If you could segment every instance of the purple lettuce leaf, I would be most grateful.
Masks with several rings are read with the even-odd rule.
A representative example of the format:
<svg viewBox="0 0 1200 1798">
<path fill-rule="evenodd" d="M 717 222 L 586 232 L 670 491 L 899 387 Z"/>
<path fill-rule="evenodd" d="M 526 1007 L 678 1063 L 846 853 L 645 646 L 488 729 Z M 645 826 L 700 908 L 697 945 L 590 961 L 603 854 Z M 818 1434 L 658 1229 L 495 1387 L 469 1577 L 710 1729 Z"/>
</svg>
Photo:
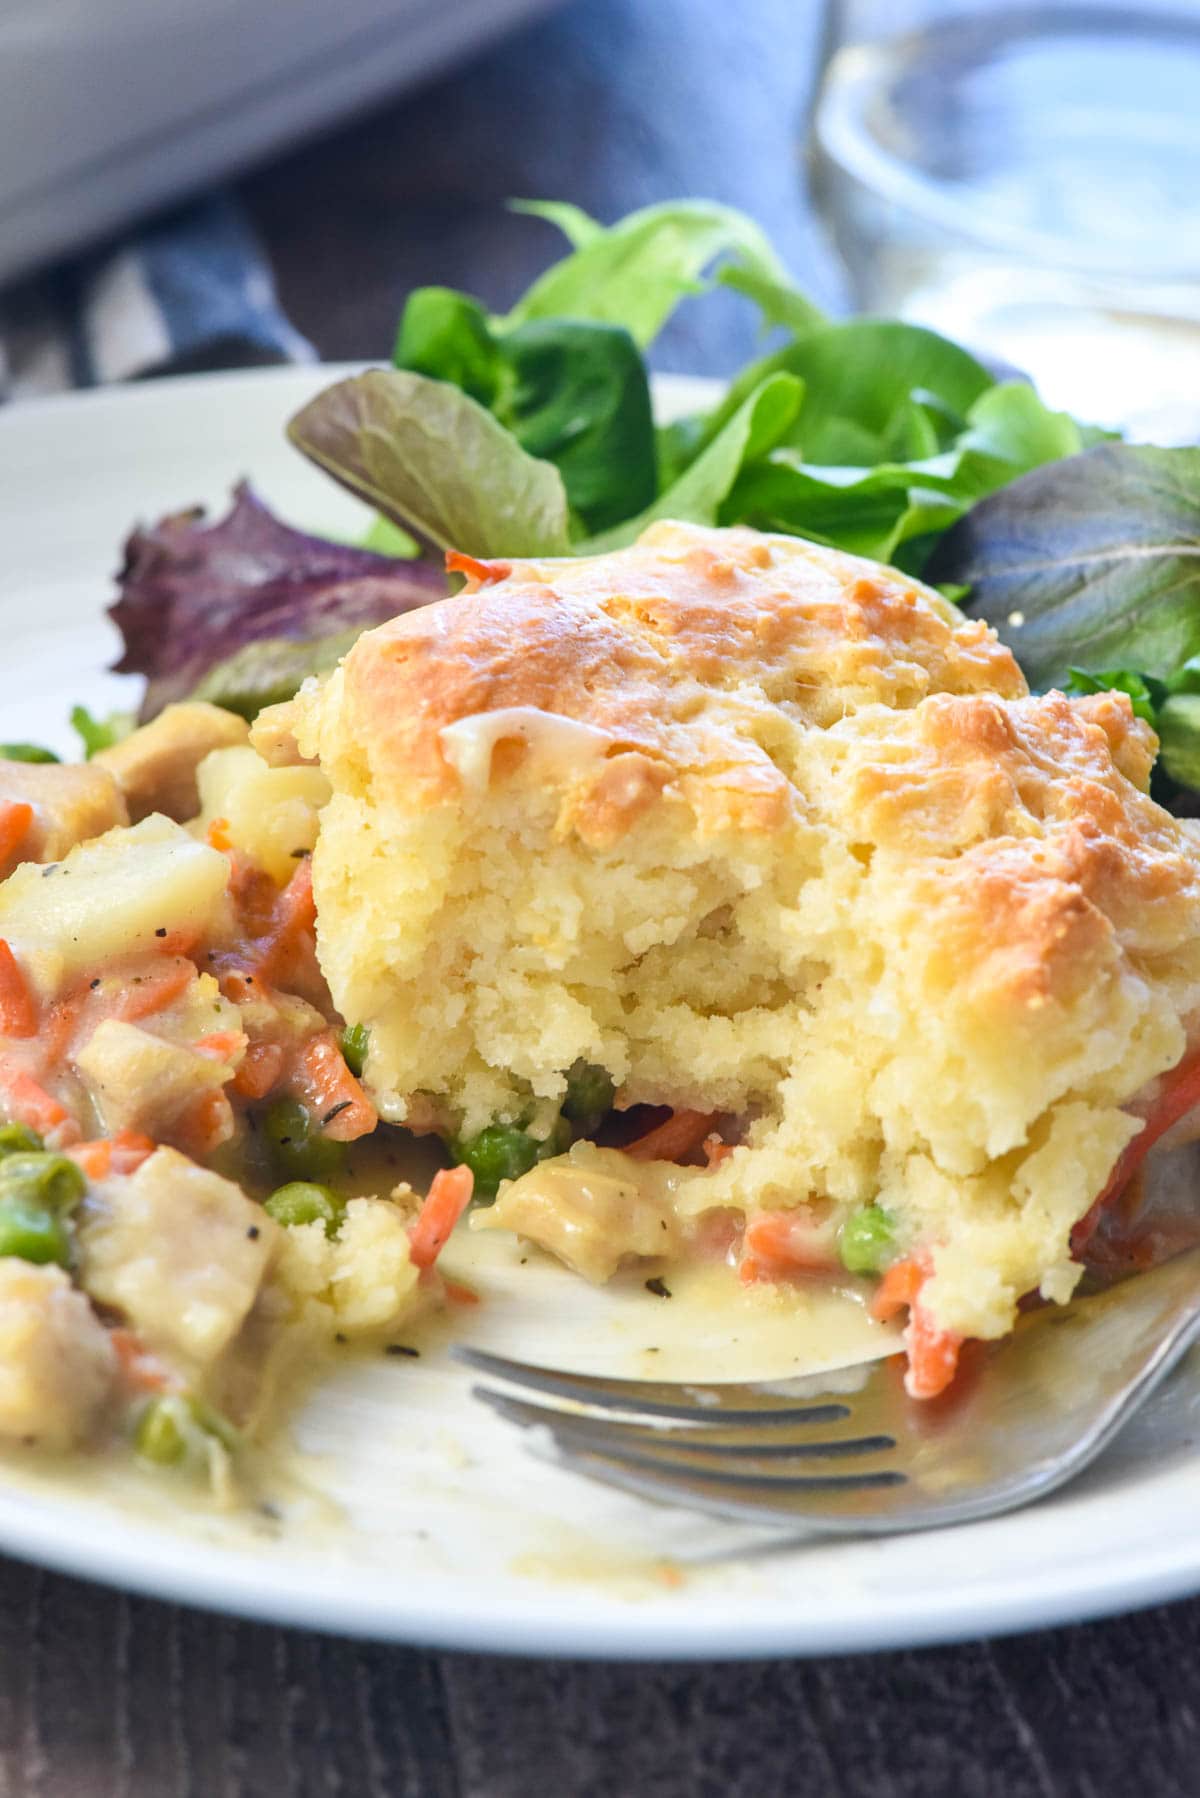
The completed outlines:
<svg viewBox="0 0 1200 1798">
<path fill-rule="evenodd" d="M 144 721 L 201 686 L 214 669 L 255 643 L 313 645 L 358 631 L 445 596 L 447 588 L 443 570 L 428 562 L 403 560 L 305 534 L 280 522 L 244 482 L 235 489 L 231 511 L 216 523 L 207 523 L 202 508 L 169 516 L 152 527 L 134 529 L 125 546 L 123 566 L 118 575 L 119 597 L 108 613 L 121 631 L 125 647 L 115 671 L 145 674 L 148 684 L 139 717 Z"/>
</svg>

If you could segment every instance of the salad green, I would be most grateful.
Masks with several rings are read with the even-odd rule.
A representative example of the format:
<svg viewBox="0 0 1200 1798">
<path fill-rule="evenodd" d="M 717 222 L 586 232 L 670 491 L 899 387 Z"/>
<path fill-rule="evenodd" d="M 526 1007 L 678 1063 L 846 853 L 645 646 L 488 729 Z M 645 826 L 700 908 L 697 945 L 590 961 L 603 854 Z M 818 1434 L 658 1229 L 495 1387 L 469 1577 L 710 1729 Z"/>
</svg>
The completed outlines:
<svg viewBox="0 0 1200 1798">
<path fill-rule="evenodd" d="M 392 365 L 330 385 L 288 427 L 296 446 L 379 514 L 367 551 L 331 545 L 281 526 L 243 489 L 229 523 L 206 528 L 190 514 L 135 537 L 116 615 L 127 639 L 126 668 L 142 668 L 152 681 L 143 715 L 190 690 L 248 714 L 334 664 L 365 624 L 444 592 L 434 565 L 449 548 L 477 557 L 586 555 L 624 546 L 657 517 L 796 534 L 913 571 L 998 628 L 1034 685 L 1124 689 L 1162 738 L 1162 769 L 1176 784 L 1200 785 L 1200 449 L 1163 449 L 1119 443 L 1047 406 L 1024 380 L 1004 377 L 946 338 L 901 320 L 830 320 L 800 291 L 755 222 L 719 204 L 690 199 L 644 208 L 608 227 L 563 202 L 520 203 L 566 236 L 568 247 L 507 314 L 494 314 L 472 295 L 432 286 L 410 294 L 397 330 Z M 647 355 L 674 310 L 720 287 L 738 292 L 761 316 L 764 350 L 703 409 L 660 426 L 652 416 Z M 229 546 L 245 537 L 255 548 L 255 587 L 231 586 Z M 179 628 L 160 629 L 165 591 Z"/>
</svg>

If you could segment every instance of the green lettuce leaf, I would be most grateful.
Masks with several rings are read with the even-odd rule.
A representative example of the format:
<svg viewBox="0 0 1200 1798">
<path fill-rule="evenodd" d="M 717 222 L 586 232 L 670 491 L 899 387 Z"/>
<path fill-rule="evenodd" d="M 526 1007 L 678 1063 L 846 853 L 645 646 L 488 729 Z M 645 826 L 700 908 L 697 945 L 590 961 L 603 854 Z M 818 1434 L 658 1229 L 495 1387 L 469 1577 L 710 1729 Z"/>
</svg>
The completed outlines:
<svg viewBox="0 0 1200 1798">
<path fill-rule="evenodd" d="M 1066 415 L 1049 412 L 1024 383 L 988 387 L 969 405 L 953 449 L 907 461 L 880 461 L 873 465 L 831 466 L 809 461 L 789 440 L 806 437 L 804 421 L 809 409 L 809 391 L 787 442 L 741 474 L 722 514 L 722 522 L 747 522 L 764 529 L 798 533 L 881 561 L 899 560 L 909 571 L 920 572 L 933 542 L 983 496 L 1011 481 L 1041 460 L 1073 452 L 1079 445 L 1078 429 Z M 827 446 L 836 439 L 828 409 L 819 420 L 820 435 Z M 934 403 L 928 392 L 917 403 L 933 426 Z M 892 419 L 907 415 L 903 401 L 893 408 Z"/>
<path fill-rule="evenodd" d="M 569 319 L 537 320 L 509 329 L 497 329 L 482 307 L 468 296 L 442 287 L 414 291 L 406 304 L 393 355 L 395 366 L 455 385 L 492 411 L 528 453 L 556 464 L 562 477 L 570 507 L 586 530 L 602 530 L 650 503 L 657 488 L 656 449 L 648 378 L 642 358 L 629 333 L 621 327 Z"/>
<path fill-rule="evenodd" d="M 778 374 L 768 377 L 744 401 L 720 433 L 653 505 L 613 530 L 576 545 L 578 554 L 596 554 L 628 545 L 652 522 L 666 518 L 706 524 L 716 524 L 741 471 L 767 453 L 793 423 L 803 399 L 803 385 L 792 376 Z"/>
<path fill-rule="evenodd" d="M 624 326 L 641 350 L 649 347 L 681 299 L 705 290 L 700 277 L 719 256 L 732 255 L 741 267 L 785 289 L 789 286 L 788 274 L 761 228 L 744 214 L 715 202 L 683 200 L 646 207 L 605 228 L 574 208 L 525 202 L 517 208 L 545 218 L 566 231 L 575 248 L 534 283 L 501 324 L 509 328 L 538 319 L 571 318 Z"/>
<path fill-rule="evenodd" d="M 422 543 L 475 555 L 559 555 L 569 550 L 569 513 L 563 481 L 556 467 L 527 454 L 505 428 L 479 404 L 453 385 L 405 371 L 381 368 L 333 384 L 298 412 L 288 426 L 288 437 L 303 454 Z"/>
</svg>

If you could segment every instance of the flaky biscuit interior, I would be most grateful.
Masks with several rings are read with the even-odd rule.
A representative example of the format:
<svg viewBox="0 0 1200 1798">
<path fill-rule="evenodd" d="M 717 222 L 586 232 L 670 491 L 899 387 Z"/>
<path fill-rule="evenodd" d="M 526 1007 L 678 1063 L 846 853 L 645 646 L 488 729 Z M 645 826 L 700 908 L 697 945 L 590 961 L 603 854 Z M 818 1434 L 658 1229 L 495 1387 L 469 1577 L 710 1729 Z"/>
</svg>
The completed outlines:
<svg viewBox="0 0 1200 1798">
<path fill-rule="evenodd" d="M 660 522 L 629 549 L 596 558 L 492 566 L 454 597 L 366 633 L 330 680 L 301 693 L 286 718 L 304 755 L 318 758 L 334 787 L 313 860 L 321 960 L 340 1010 L 372 1031 L 368 1078 L 386 1116 L 415 1122 L 438 1108 L 467 1132 L 562 1097 L 566 1071 L 580 1059 L 609 1069 L 621 1099 L 735 1114 L 746 1140 L 719 1168 L 683 1175 L 674 1201 L 684 1212 L 884 1203 L 935 1257 L 927 1301 L 943 1327 L 978 1336 L 1004 1331 L 1024 1291 L 1066 1297 L 1077 1277 L 1067 1240 L 1138 1124 L 1124 1108 L 1181 1057 L 1200 997 L 1200 866 L 1189 831 L 1146 795 L 1155 739 L 1121 695 L 1031 697 L 1014 659 L 988 629 L 897 571 L 792 538 Z"/>
</svg>

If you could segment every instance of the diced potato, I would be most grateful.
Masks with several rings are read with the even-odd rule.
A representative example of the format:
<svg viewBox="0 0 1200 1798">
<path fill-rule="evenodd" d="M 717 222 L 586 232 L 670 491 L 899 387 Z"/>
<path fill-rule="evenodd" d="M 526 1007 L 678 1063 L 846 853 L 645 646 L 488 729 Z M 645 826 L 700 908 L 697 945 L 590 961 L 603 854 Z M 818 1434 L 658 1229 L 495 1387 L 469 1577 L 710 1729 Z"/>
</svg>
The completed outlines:
<svg viewBox="0 0 1200 1798">
<path fill-rule="evenodd" d="M 693 1171 L 652 1163 L 640 1163 L 619 1152 L 580 1142 L 567 1155 L 547 1160 L 502 1188 L 495 1204 L 472 1214 L 471 1229 L 508 1229 L 547 1250 L 591 1282 L 602 1283 L 610 1278 L 625 1258 L 664 1256 L 676 1252 L 681 1237 L 671 1198 L 675 1185 Z"/>
<path fill-rule="evenodd" d="M 156 811 L 181 822 L 193 819 L 199 808 L 196 776 L 199 765 L 211 751 L 247 742 L 249 728 L 244 719 L 220 707 L 197 700 L 168 706 L 155 719 L 115 745 L 96 754 L 91 765 L 103 767 L 114 776 L 124 796 L 134 823 Z"/>
<path fill-rule="evenodd" d="M 132 828 L 116 830 L 72 850 L 52 871 L 29 864 L 22 866 L 0 887 L 0 936 L 7 940 L 42 996 L 54 994 L 65 982 L 118 958 L 156 947 L 160 932 L 204 934 L 222 919 L 229 873 L 229 860 L 165 818 L 153 817 Z"/>
<path fill-rule="evenodd" d="M 73 1288 L 68 1275 L 57 1265 L 34 1265 L 14 1257 L 0 1259 L 0 1436 L 35 1441 L 52 1449 L 67 1449 L 87 1437 L 112 1392 L 117 1369 L 112 1343 L 83 1294 Z"/>
<path fill-rule="evenodd" d="M 34 816 L 27 834 L 7 864 L 0 864 L 0 879 L 21 861 L 47 862 L 59 859 L 77 844 L 129 822 L 125 801 L 113 775 L 93 763 L 81 765 L 33 764 L 0 760 L 0 801 L 23 801 L 32 805 Z"/>
<path fill-rule="evenodd" d="M 317 837 L 320 810 L 328 801 L 331 792 L 326 776 L 315 766 L 271 767 L 250 747 L 221 749 L 208 756 L 197 771 L 201 806 L 200 823 L 204 828 L 215 818 L 225 819 L 231 844 L 282 885 L 290 876 L 300 855 L 312 850 Z"/>
<path fill-rule="evenodd" d="M 279 1237 L 279 1226 L 234 1183 L 200 1167 L 170 1148 L 159 1148 L 132 1176 L 110 1180 L 94 1191 L 80 1210 L 78 1235 L 82 1285 L 93 1298 L 122 1312 L 152 1350 L 202 1371 L 224 1351 L 248 1315 Z"/>
<path fill-rule="evenodd" d="M 195 1053 L 190 1047 L 168 1040 L 134 1024 L 111 1018 L 102 1021 L 76 1056 L 76 1065 L 88 1088 L 104 1134 L 112 1135 L 123 1129 L 141 1130 L 157 1138 L 168 1137 L 185 1113 L 204 1094 L 219 1089 L 235 1071 L 230 1063 Z"/>
</svg>

